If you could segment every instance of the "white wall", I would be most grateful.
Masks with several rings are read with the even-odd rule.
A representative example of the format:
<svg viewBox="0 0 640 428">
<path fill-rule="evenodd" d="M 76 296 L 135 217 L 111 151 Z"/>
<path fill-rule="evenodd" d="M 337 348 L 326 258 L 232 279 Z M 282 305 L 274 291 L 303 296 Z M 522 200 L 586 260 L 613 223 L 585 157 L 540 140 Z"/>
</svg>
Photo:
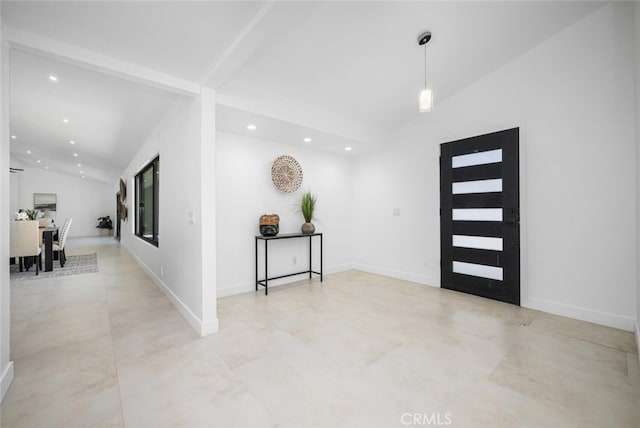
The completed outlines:
<svg viewBox="0 0 640 428">
<path fill-rule="evenodd" d="M 13 363 L 10 359 L 10 301 L 9 268 L 7 261 L 9 257 L 9 188 L 9 132 L 9 56 L 0 11 L 0 260 L 6 261 L 0 264 L 0 401 L 3 399 L 13 379 L 14 374 Z"/>
<path fill-rule="evenodd" d="M 109 215 L 115 220 L 115 193 L 111 186 L 103 183 L 79 178 L 55 172 L 29 167 L 21 166 L 25 171 L 11 175 L 11 212 L 15 213 L 18 209 L 33 209 L 33 201 L 34 193 L 55 193 L 57 197 L 57 210 L 56 225 L 61 226 L 67 218 L 73 218 L 73 222 L 68 236 L 93 236 L 100 235 L 101 230 L 96 228 L 98 217 Z M 16 163 L 12 158 L 12 163 Z"/>
<path fill-rule="evenodd" d="M 19 173 L 10 173 L 9 176 L 10 185 L 9 204 L 9 212 L 11 215 L 17 212 L 20 208 L 18 201 L 19 197 L 19 189 L 20 177 Z M 18 168 L 24 168 L 23 164 L 15 160 L 14 156 L 10 156 L 10 166 Z"/>
<path fill-rule="evenodd" d="M 640 196 L 640 3 L 634 2 L 634 37 L 635 69 L 634 75 L 635 83 L 635 112 L 636 148 L 636 179 L 637 181 L 636 194 Z M 636 323 L 635 327 L 636 331 L 636 341 L 640 356 L 640 197 L 638 197 L 636 208 L 636 228 L 637 268 L 637 285 L 636 296 L 637 302 Z"/>
<path fill-rule="evenodd" d="M 207 162 L 213 167 L 214 127 L 214 94 L 209 91 L 195 99 L 179 97 L 122 174 L 127 183 L 127 201 L 129 218 L 122 226 L 121 242 L 142 264 L 162 288 L 188 322 L 202 335 L 217 331 L 217 321 L 215 307 L 215 252 L 215 230 L 207 229 L 207 235 L 203 236 L 203 221 L 209 221 L 208 212 L 202 213 L 201 185 L 214 192 L 212 178 L 202 171 L 201 162 Z M 160 157 L 159 233 L 159 247 L 154 246 L 136 237 L 133 229 L 135 212 L 134 205 L 134 176 L 159 153 Z M 205 254 L 213 254 L 213 260 L 202 263 Z M 189 213 L 195 214 L 195 224 L 189 224 Z M 205 207 L 216 214 L 210 200 Z"/>
<path fill-rule="evenodd" d="M 222 296 L 254 290 L 255 277 L 254 264 L 255 255 L 254 236 L 259 234 L 259 217 L 263 214 L 277 213 L 280 217 L 280 233 L 297 233 L 304 222 L 302 215 L 298 210 L 301 193 L 307 189 L 317 196 L 317 218 L 313 221 L 317 231 L 324 233 L 324 273 L 331 273 L 352 268 L 352 229 L 353 225 L 352 206 L 352 159 L 348 156 L 330 154 L 306 148 L 232 134 L 218 133 L 217 140 L 216 166 L 218 283 L 218 295 Z M 308 266 L 308 241 L 304 239 L 272 241 L 269 245 L 269 277 L 306 270 Z M 282 193 L 276 190 L 271 180 L 271 166 L 274 159 L 281 155 L 292 155 L 303 168 L 303 182 L 299 190 L 291 194 Z M 314 238 L 314 271 L 319 265 L 318 238 Z M 305 279 L 302 275 L 275 282 L 269 286 Z M 260 278 L 263 278 L 263 246 L 261 242 L 260 248 Z"/>
<path fill-rule="evenodd" d="M 631 4 L 608 5 L 546 41 L 506 66 L 472 85 L 393 134 L 391 149 L 356 161 L 355 206 L 372 215 L 362 216 L 356 227 L 356 262 L 361 267 L 439 286 L 439 143 L 518 126 L 521 132 L 522 305 L 631 330 L 636 316 L 636 207 L 632 23 Z M 382 225 L 389 226 L 385 233 L 369 234 Z M 401 216 L 392 217 L 392 208 L 400 208 Z"/>
</svg>

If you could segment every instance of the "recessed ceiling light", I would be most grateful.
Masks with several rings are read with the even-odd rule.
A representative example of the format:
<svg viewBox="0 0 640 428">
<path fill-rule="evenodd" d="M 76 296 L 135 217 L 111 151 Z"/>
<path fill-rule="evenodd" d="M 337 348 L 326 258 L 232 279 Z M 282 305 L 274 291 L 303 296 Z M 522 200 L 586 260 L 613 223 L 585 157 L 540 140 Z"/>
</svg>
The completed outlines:
<svg viewBox="0 0 640 428">
<path fill-rule="evenodd" d="M 49 167 L 47 166 L 45 166 L 45 169 L 49 169 Z"/>
<path fill-rule="evenodd" d="M 73 153 L 74 158 L 75 157 L 78 157 L 78 154 L 77 153 Z"/>
<path fill-rule="evenodd" d="M 252 124 L 248 124 L 250 125 L 247 125 L 247 129 L 251 130 L 255 130 L 257 129 L 256 125 Z"/>
<path fill-rule="evenodd" d="M 352 149 L 352 147 L 348 146 L 343 150 L 347 151 L 351 151 Z"/>
<path fill-rule="evenodd" d="M 70 121 L 66 118 L 63 118 L 62 121 L 63 123 L 68 124 L 69 122 Z"/>
<path fill-rule="evenodd" d="M 31 151 L 29 150 L 26 151 L 27 154 L 31 154 Z"/>
<path fill-rule="evenodd" d="M 58 80 L 58 78 L 57 77 L 53 75 L 49 75 L 49 80 L 53 82 L 57 82 Z"/>
<path fill-rule="evenodd" d="M 69 143 L 73 145 L 77 143 L 76 142 L 72 140 L 70 140 Z"/>
<path fill-rule="evenodd" d="M 41 160 L 37 160 L 37 163 L 41 163 Z"/>
<path fill-rule="evenodd" d="M 77 164 L 78 167 L 82 167 L 82 164 L 78 163 L 80 164 Z"/>
<path fill-rule="evenodd" d="M 17 138 L 16 135 L 11 135 L 11 139 L 16 139 Z"/>
<path fill-rule="evenodd" d="M 312 140 L 311 138 L 307 137 L 302 141 L 307 142 L 311 142 Z"/>
<path fill-rule="evenodd" d="M 85 179 L 85 176 L 83 174 L 82 179 Z"/>
<path fill-rule="evenodd" d="M 80 171 L 80 174 L 84 174 L 84 171 Z"/>
</svg>

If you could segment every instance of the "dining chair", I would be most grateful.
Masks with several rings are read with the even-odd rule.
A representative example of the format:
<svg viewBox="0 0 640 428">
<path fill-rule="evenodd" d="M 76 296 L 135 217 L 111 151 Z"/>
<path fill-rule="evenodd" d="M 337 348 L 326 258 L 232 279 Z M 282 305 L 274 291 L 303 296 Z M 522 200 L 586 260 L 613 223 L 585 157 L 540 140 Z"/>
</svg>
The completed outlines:
<svg viewBox="0 0 640 428">
<path fill-rule="evenodd" d="M 63 224 L 62 227 L 60 227 L 54 237 L 54 243 L 59 245 L 61 237 L 62 237 L 62 231 L 66 229 L 68 227 L 69 223 L 71 220 L 71 218 L 67 218 Z"/>
<path fill-rule="evenodd" d="M 11 221 L 10 232 L 10 258 L 18 258 L 21 273 L 24 265 L 28 272 L 29 267 L 24 262 L 26 257 L 32 258 L 36 267 L 36 275 L 39 275 L 39 271 L 42 262 L 41 253 L 42 252 L 39 235 L 39 222 L 36 220 L 23 220 L 19 221 Z"/>
<path fill-rule="evenodd" d="M 57 251 L 60 264 L 61 267 L 64 267 L 64 263 L 66 262 L 66 258 L 65 249 L 66 240 L 72 222 L 72 218 L 68 218 L 65 222 L 59 234 L 59 240 L 57 243 L 53 242 L 53 251 Z"/>
</svg>

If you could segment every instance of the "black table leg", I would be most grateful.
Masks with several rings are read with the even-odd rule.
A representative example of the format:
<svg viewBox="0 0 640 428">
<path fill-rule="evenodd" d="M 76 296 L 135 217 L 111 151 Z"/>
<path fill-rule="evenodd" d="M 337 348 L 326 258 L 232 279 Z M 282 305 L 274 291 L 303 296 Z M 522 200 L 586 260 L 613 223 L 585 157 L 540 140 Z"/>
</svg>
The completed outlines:
<svg viewBox="0 0 640 428">
<path fill-rule="evenodd" d="M 320 273 L 321 283 L 323 280 L 323 236 L 324 235 L 320 234 Z"/>
<path fill-rule="evenodd" d="M 256 236 L 255 241 L 255 289 L 257 292 L 258 288 L 258 239 Z"/>
<path fill-rule="evenodd" d="M 53 271 L 53 231 L 43 231 L 43 239 L 45 246 L 45 267 L 44 271 Z"/>
<path fill-rule="evenodd" d="M 309 279 L 313 278 L 312 277 L 312 236 L 309 236 Z"/>
<path fill-rule="evenodd" d="M 268 240 L 265 240 L 265 295 L 268 295 Z"/>
</svg>

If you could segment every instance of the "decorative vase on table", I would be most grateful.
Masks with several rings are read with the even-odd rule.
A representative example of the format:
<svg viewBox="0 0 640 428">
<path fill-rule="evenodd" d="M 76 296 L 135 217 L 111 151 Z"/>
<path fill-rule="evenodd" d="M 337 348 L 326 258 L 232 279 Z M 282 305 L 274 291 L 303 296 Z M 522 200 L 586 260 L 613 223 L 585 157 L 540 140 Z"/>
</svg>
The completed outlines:
<svg viewBox="0 0 640 428">
<path fill-rule="evenodd" d="M 316 204 L 316 197 L 309 191 L 305 191 L 302 196 L 300 207 L 300 211 L 302 212 L 305 222 L 302 226 L 301 230 L 303 234 L 313 234 L 315 231 L 315 226 L 311 222 L 314 217 L 315 208 Z"/>
<path fill-rule="evenodd" d="M 301 230 L 303 234 L 313 234 L 315 231 L 315 227 L 313 223 L 309 222 L 306 222 L 302 225 Z"/>
<path fill-rule="evenodd" d="M 276 214 L 265 214 L 260 217 L 259 222 L 260 234 L 266 237 L 269 236 L 276 236 L 279 232 L 279 216 Z"/>
</svg>

